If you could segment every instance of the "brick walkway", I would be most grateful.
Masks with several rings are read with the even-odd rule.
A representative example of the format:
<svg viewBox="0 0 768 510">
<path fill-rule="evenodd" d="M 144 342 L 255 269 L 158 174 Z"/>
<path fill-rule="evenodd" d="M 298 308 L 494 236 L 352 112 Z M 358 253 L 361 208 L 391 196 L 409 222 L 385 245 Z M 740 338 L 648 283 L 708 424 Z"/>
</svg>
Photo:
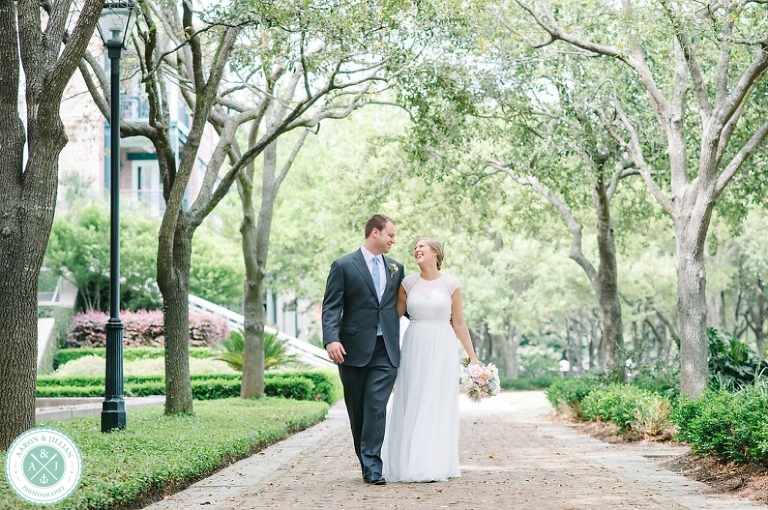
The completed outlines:
<svg viewBox="0 0 768 510">
<path fill-rule="evenodd" d="M 681 454 L 685 448 L 666 445 L 610 445 L 575 432 L 571 426 L 552 423 L 545 417 L 551 410 L 542 392 L 509 392 L 475 405 L 462 399 L 460 453 L 462 477 L 444 483 L 365 485 L 360 478 L 344 408 L 341 402 L 332 408 L 327 420 L 230 467 L 163 501 L 146 507 L 150 510 L 179 510 L 212 508 L 217 510 L 278 509 L 449 509 L 453 510 L 510 509 L 530 510 L 693 509 L 733 510 L 767 507 L 721 495 L 706 495 L 706 486 L 657 467 L 650 459 Z"/>
</svg>

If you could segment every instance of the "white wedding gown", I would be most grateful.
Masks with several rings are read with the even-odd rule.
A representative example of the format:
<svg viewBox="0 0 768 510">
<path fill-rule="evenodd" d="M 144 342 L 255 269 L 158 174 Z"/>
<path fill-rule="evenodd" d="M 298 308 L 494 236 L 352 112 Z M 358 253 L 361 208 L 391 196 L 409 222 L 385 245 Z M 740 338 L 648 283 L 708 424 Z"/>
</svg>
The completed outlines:
<svg viewBox="0 0 768 510">
<path fill-rule="evenodd" d="M 458 449 L 459 427 L 459 355 L 457 338 L 449 322 L 451 315 L 451 295 L 460 285 L 451 275 L 442 274 L 440 278 L 430 281 L 422 279 L 417 273 L 405 277 L 402 283 L 407 293 L 407 310 L 411 321 L 404 334 L 401 350 L 401 361 L 389 411 L 382 453 L 384 477 L 389 481 L 414 482 L 443 481 L 460 475 Z"/>
</svg>

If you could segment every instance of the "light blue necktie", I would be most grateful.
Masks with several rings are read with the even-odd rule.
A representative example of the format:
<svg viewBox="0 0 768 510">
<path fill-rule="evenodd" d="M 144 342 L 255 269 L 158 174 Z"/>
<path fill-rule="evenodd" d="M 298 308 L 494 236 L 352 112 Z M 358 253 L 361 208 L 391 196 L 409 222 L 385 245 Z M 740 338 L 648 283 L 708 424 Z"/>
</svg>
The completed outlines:
<svg viewBox="0 0 768 510">
<path fill-rule="evenodd" d="M 381 301 L 380 282 L 379 265 L 378 260 L 378 256 L 373 258 L 372 277 L 378 301 Z"/>
</svg>

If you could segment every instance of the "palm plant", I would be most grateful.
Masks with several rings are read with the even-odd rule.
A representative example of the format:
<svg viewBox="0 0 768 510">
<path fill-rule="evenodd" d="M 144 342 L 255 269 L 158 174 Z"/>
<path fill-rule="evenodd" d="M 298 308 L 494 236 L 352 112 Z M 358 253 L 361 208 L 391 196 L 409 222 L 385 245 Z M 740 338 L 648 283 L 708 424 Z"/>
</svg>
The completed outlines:
<svg viewBox="0 0 768 510">
<path fill-rule="evenodd" d="M 276 368 L 286 363 L 294 360 L 296 356 L 287 354 L 287 340 L 278 338 L 277 334 L 266 332 L 264 334 L 264 366 L 265 370 Z M 242 330 L 232 330 L 229 338 L 221 341 L 221 352 L 215 359 L 226 362 L 232 369 L 243 372 L 243 349 L 244 343 Z"/>
</svg>

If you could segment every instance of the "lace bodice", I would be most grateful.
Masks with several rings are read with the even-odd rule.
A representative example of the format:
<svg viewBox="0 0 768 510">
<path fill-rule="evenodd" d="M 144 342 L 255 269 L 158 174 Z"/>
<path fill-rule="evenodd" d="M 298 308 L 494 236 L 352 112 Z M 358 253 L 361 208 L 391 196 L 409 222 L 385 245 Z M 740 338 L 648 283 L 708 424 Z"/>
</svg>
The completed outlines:
<svg viewBox="0 0 768 510">
<path fill-rule="evenodd" d="M 442 273 L 440 278 L 433 280 L 423 280 L 419 274 L 412 274 L 405 277 L 402 283 L 407 295 L 406 305 L 409 317 L 413 321 L 439 321 L 447 324 L 451 316 L 452 294 L 460 285 L 457 279 L 447 274 Z"/>
</svg>

